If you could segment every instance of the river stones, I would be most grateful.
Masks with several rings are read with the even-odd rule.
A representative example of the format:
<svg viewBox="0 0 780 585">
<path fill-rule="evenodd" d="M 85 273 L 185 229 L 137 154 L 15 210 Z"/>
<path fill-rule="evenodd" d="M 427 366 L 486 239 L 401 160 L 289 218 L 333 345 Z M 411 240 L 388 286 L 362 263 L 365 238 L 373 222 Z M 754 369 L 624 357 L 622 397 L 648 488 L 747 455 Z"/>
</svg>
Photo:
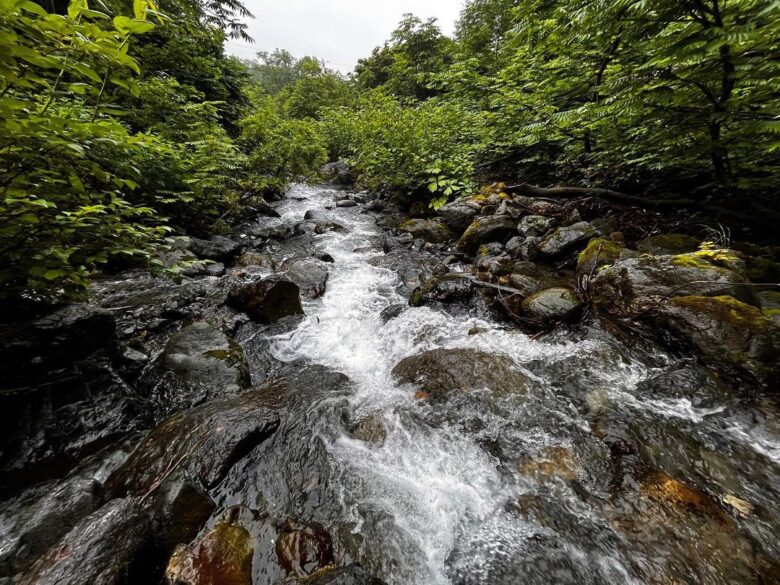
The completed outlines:
<svg viewBox="0 0 780 585">
<path fill-rule="evenodd" d="M 190 239 L 189 250 L 200 258 L 220 262 L 228 261 L 237 256 L 241 248 L 240 244 L 224 236 L 215 235 L 207 240 L 195 238 Z"/>
<path fill-rule="evenodd" d="M 583 245 L 591 238 L 597 235 L 597 230 L 587 222 L 579 222 L 569 226 L 563 226 L 558 228 L 546 236 L 538 243 L 537 248 L 542 255 L 549 257 L 554 257 L 562 255 L 571 251 Z"/>
<path fill-rule="evenodd" d="M 323 165 L 319 170 L 319 175 L 325 180 L 336 185 L 347 186 L 352 185 L 355 179 L 350 167 L 345 161 L 335 161 Z"/>
<path fill-rule="evenodd" d="M 710 365 L 717 367 L 731 367 L 746 371 L 759 380 L 766 381 L 780 378 L 780 329 L 757 308 L 737 300 L 730 296 L 705 297 L 701 296 L 683 296 L 673 298 L 659 307 L 659 316 L 668 328 L 696 347 Z"/>
<path fill-rule="evenodd" d="M 427 242 L 434 243 L 441 243 L 449 241 L 455 238 L 455 234 L 442 220 L 436 219 L 411 219 L 401 224 L 399 230 L 410 234 L 415 238 L 419 238 Z"/>
<path fill-rule="evenodd" d="M 233 517 L 220 522 L 190 546 L 180 545 L 174 552 L 165 571 L 167 582 L 171 585 L 252 585 L 252 562 L 254 550 L 250 533 Z"/>
<path fill-rule="evenodd" d="M 516 227 L 515 221 L 509 216 L 505 215 L 498 216 L 487 216 L 479 217 L 470 224 L 457 243 L 457 247 L 464 252 L 474 253 L 480 245 L 495 242 L 503 241 L 507 239 L 515 233 Z"/>
<path fill-rule="evenodd" d="M 316 226 L 315 229 L 316 233 L 325 233 L 329 231 L 345 232 L 346 228 L 342 225 L 332 216 L 326 212 L 321 210 L 307 210 L 304 215 L 304 220 L 313 222 Z"/>
<path fill-rule="evenodd" d="M 151 530 L 151 523 L 147 514 L 135 499 L 114 499 L 75 525 L 62 540 L 37 561 L 17 583 L 21 585 L 119 585 L 127 575 L 132 561 L 146 540 Z"/>
<path fill-rule="evenodd" d="M 145 494 L 170 473 L 170 465 L 200 480 L 207 487 L 213 487 L 221 481 L 232 466 L 251 450 L 272 435 L 279 425 L 279 415 L 265 405 L 265 398 L 262 389 L 248 392 L 232 399 L 214 401 L 169 417 L 148 435 L 123 466 L 110 476 L 107 482 L 107 489 L 113 493 L 141 496 Z"/>
<path fill-rule="evenodd" d="M 293 260 L 284 266 L 286 271 L 285 276 L 299 287 L 302 294 L 309 298 L 313 299 L 322 295 L 325 291 L 329 274 L 326 263 L 317 259 L 307 258 Z"/>
<path fill-rule="evenodd" d="M 591 239 L 584 250 L 579 253 L 577 260 L 577 274 L 584 277 L 591 277 L 600 268 L 614 264 L 618 260 L 625 254 L 635 255 L 626 250 L 619 244 L 611 240 L 599 237 Z"/>
<path fill-rule="evenodd" d="M 445 399 L 449 393 L 455 391 L 464 392 L 485 389 L 497 394 L 524 393 L 528 386 L 528 379 L 507 355 L 493 354 L 473 349 L 457 348 L 454 349 L 435 349 L 404 358 L 392 370 L 393 377 L 399 382 L 413 385 L 417 390 L 434 399 Z"/>
<path fill-rule="evenodd" d="M 656 309 L 663 300 L 677 296 L 696 295 L 710 296 L 727 295 L 750 304 L 758 304 L 756 295 L 741 273 L 722 264 L 724 258 L 738 259 L 725 251 L 703 251 L 699 253 L 671 256 L 643 256 L 618 260 L 613 265 L 605 267 L 598 271 L 589 286 L 589 295 L 599 310 L 621 317 L 634 317 L 642 313 Z"/>
<path fill-rule="evenodd" d="M 176 333 L 168 340 L 157 365 L 144 379 L 144 383 L 152 388 L 152 393 L 162 404 L 184 406 L 190 406 L 208 398 L 221 397 L 236 393 L 249 385 L 249 371 L 245 355 L 240 345 L 219 330 L 205 322 L 195 322 Z"/>
<path fill-rule="evenodd" d="M 582 304 L 578 297 L 570 288 L 556 287 L 540 291 L 531 295 L 522 302 L 522 310 L 523 316 L 531 319 L 541 324 L 545 324 L 567 319 L 579 310 Z"/>
<path fill-rule="evenodd" d="M 555 219 L 541 215 L 529 215 L 522 218 L 517 226 L 518 233 L 522 236 L 542 236 L 548 232 L 556 223 Z"/>
<path fill-rule="evenodd" d="M 273 323 L 286 316 L 303 314 L 303 310 L 300 300 L 300 290 L 297 284 L 282 275 L 272 275 L 265 278 L 250 282 L 237 283 L 230 290 L 227 297 L 226 303 L 234 309 L 245 312 L 254 320 L 263 323 Z"/>
<path fill-rule="evenodd" d="M 286 574 L 301 578 L 307 577 L 320 570 L 334 563 L 334 556 L 333 545 L 331 537 L 321 524 L 313 523 L 305 524 L 292 519 L 287 519 L 277 533 L 275 548 L 279 564 Z"/>
<path fill-rule="evenodd" d="M 466 200 L 457 200 L 446 204 L 437 211 L 438 215 L 441 216 L 444 222 L 449 228 L 458 233 L 462 233 L 473 221 L 479 213 L 480 207 L 478 203 Z"/>
<path fill-rule="evenodd" d="M 413 307 L 423 306 L 434 302 L 446 303 L 459 302 L 464 303 L 468 302 L 472 295 L 473 287 L 469 275 L 446 274 L 431 277 L 413 291 L 408 304 Z"/>
</svg>

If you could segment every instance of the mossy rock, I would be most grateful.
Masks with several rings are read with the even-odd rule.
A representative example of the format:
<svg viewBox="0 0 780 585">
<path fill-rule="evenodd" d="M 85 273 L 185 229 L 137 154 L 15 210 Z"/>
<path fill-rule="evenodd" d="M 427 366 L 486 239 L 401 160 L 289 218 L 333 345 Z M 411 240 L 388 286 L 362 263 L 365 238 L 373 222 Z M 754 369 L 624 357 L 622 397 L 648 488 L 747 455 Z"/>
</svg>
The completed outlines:
<svg viewBox="0 0 780 585">
<path fill-rule="evenodd" d="M 669 233 L 649 237 L 637 242 L 636 248 L 639 252 L 656 255 L 673 255 L 682 254 L 697 251 L 701 243 L 699 239 L 688 235 L 677 233 Z"/>
<path fill-rule="evenodd" d="M 757 294 L 760 298 L 762 311 L 764 315 L 775 323 L 775 325 L 780 326 L 780 290 L 776 291 L 763 291 Z"/>
<path fill-rule="evenodd" d="M 445 274 L 431 277 L 413 291 L 409 301 L 409 306 L 416 307 L 438 302 L 444 303 L 461 302 L 468 302 L 471 297 L 473 289 L 472 284 L 468 275 Z"/>
<path fill-rule="evenodd" d="M 778 327 L 758 308 L 740 301 L 731 296 L 724 295 L 715 297 L 699 296 L 684 296 L 673 298 L 663 304 L 659 311 L 659 316 L 668 328 L 696 348 L 710 365 L 717 369 L 731 369 L 746 372 L 762 382 L 777 380 L 780 363 L 780 337 Z"/>
<path fill-rule="evenodd" d="M 502 242 L 507 240 L 516 232 L 516 223 L 508 216 L 505 215 L 501 216 L 488 216 L 478 217 L 466 230 L 458 242 L 458 248 L 463 251 L 470 253 L 474 252 L 483 244 L 494 242 Z"/>
<path fill-rule="evenodd" d="M 455 239 L 456 235 L 443 221 L 436 219 L 411 219 L 404 222 L 399 226 L 399 230 L 403 232 L 410 233 L 414 238 L 418 238 L 431 243 L 443 243 Z"/>
<path fill-rule="evenodd" d="M 726 249 L 703 249 L 695 252 L 675 255 L 673 261 L 675 265 L 685 267 L 703 268 L 704 269 L 714 266 L 725 268 L 745 274 L 745 264 L 743 260 L 737 256 L 734 251 Z"/>
<path fill-rule="evenodd" d="M 600 267 L 612 265 L 619 259 L 623 253 L 623 249 L 617 242 L 599 237 L 591 239 L 585 249 L 578 255 L 577 268 L 578 275 L 587 275 L 595 273 Z"/>
</svg>

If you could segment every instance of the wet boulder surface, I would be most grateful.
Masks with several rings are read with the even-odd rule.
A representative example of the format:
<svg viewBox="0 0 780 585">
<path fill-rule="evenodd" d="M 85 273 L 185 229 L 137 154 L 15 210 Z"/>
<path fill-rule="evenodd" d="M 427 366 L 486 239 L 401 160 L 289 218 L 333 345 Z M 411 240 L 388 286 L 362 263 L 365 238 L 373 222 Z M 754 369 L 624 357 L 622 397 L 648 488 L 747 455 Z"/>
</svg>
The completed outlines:
<svg viewBox="0 0 780 585">
<path fill-rule="evenodd" d="M 772 274 L 757 248 L 735 245 L 733 250 L 699 246 L 695 229 L 678 223 L 658 233 L 656 215 L 610 215 L 600 203 L 515 196 L 498 184 L 478 195 L 450 202 L 435 213 L 421 203 L 411 208 L 388 197 L 325 187 L 296 187 L 288 197 L 241 226 L 227 241 L 181 242 L 174 252 L 179 259 L 210 258 L 223 265 L 219 270 L 190 272 L 176 282 L 134 270 L 97 279 L 88 303 L 58 309 L 6 332 L 0 396 L 4 407 L 0 465 L 0 582 L 32 584 L 353 585 L 456 583 L 770 583 L 778 572 L 777 405 L 773 397 L 778 351 L 774 290 L 753 284 L 750 274 Z"/>
</svg>

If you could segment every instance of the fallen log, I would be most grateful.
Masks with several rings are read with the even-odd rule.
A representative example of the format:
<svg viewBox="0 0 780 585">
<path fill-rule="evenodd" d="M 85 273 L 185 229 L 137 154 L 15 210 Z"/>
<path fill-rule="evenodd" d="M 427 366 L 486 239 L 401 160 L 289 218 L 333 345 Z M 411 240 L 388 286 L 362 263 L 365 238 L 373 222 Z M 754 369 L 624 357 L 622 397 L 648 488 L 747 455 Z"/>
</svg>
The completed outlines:
<svg viewBox="0 0 780 585">
<path fill-rule="evenodd" d="M 609 189 L 599 188 L 571 187 L 540 187 L 525 183 L 506 187 L 506 191 L 513 194 L 549 198 L 567 198 L 592 197 L 634 204 L 649 207 L 664 207 L 694 205 L 696 201 L 689 199 L 652 199 L 627 194 Z"/>
</svg>

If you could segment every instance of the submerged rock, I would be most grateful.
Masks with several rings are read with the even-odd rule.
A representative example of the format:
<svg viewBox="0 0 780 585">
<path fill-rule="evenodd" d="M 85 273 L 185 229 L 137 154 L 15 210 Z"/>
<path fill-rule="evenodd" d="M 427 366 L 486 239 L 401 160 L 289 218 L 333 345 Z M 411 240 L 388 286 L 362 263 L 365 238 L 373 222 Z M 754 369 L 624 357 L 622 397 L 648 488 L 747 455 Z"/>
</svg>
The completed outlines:
<svg viewBox="0 0 780 585">
<path fill-rule="evenodd" d="M 62 540 L 37 561 L 27 573 L 18 581 L 18 585 L 118 585 L 126 580 L 131 563 L 150 533 L 151 525 L 148 515 L 134 499 L 118 499 L 110 502 L 74 526 Z"/>
<path fill-rule="evenodd" d="M 572 290 L 567 288 L 558 287 L 544 290 L 534 294 L 524 300 L 522 304 L 523 316 L 543 324 L 564 320 L 570 317 L 580 309 L 583 304 Z"/>
<path fill-rule="evenodd" d="M 494 354 L 472 349 L 457 349 L 438 349 L 425 352 L 405 358 L 393 368 L 392 374 L 399 382 L 411 384 L 434 399 L 444 399 L 451 391 L 468 391 L 486 389 L 497 394 L 516 393 L 525 393 L 528 385 L 528 379 L 507 355 Z"/>
<path fill-rule="evenodd" d="M 434 243 L 443 243 L 454 239 L 455 235 L 451 229 L 441 220 L 433 219 L 428 220 L 422 219 L 412 219 L 403 223 L 399 228 L 402 231 L 410 234 L 415 238 L 419 238 L 427 242 Z"/>
<path fill-rule="evenodd" d="M 235 284 L 231 289 L 227 297 L 227 304 L 237 310 L 245 312 L 254 320 L 263 323 L 273 323 L 286 316 L 292 315 L 303 314 L 303 309 L 300 301 L 299 288 L 294 282 L 281 275 L 272 275 L 260 280 Z"/>
<path fill-rule="evenodd" d="M 457 245 L 459 249 L 471 253 L 475 252 L 480 245 L 495 242 L 506 240 L 515 232 L 516 226 L 514 221 L 510 216 L 504 215 L 499 216 L 486 216 L 477 218 L 466 230 L 461 237 Z"/>
<path fill-rule="evenodd" d="M 746 371 L 759 380 L 766 381 L 780 377 L 780 330 L 754 306 L 748 305 L 730 296 L 705 297 L 701 296 L 680 296 L 662 304 L 658 315 L 669 328 L 697 348 L 709 363 L 715 367 L 722 366 L 731 367 Z"/>
<path fill-rule="evenodd" d="M 581 246 L 591 238 L 597 235 L 597 230 L 587 222 L 580 222 L 569 226 L 565 226 L 558 228 L 542 239 L 537 246 L 538 251 L 545 256 L 553 257 L 562 255 L 575 249 Z"/>
</svg>

